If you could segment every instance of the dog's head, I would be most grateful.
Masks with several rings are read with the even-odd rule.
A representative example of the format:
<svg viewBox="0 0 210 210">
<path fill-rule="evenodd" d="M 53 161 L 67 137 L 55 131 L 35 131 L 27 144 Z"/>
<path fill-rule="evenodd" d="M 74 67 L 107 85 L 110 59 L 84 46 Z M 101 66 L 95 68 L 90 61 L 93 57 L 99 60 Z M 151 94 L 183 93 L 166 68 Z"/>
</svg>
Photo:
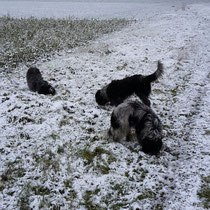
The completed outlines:
<svg viewBox="0 0 210 210">
<path fill-rule="evenodd" d="M 124 137 L 124 133 L 122 131 L 122 127 L 121 129 L 120 123 L 118 119 L 115 115 L 116 114 L 112 113 L 111 118 L 111 126 L 109 130 L 108 131 L 108 136 L 114 140 L 114 141 L 118 141 Z"/>
<path fill-rule="evenodd" d="M 104 95 L 101 90 L 98 90 L 95 95 L 96 102 L 100 105 L 105 105 L 108 101 L 108 100 Z"/>
<path fill-rule="evenodd" d="M 54 88 L 48 83 L 45 81 L 41 83 L 38 88 L 37 92 L 40 94 L 46 94 L 44 95 L 50 94 L 54 95 L 56 92 Z"/>
<path fill-rule="evenodd" d="M 148 154 L 149 154 L 153 155 L 158 154 L 162 147 L 162 138 L 156 137 L 154 138 L 148 137 L 145 138 L 141 140 L 142 151 Z"/>
<path fill-rule="evenodd" d="M 143 120 L 144 122 L 139 123 L 137 126 L 138 127 L 136 130 L 138 140 L 142 147 L 143 152 L 150 154 L 156 154 L 161 150 L 162 146 L 162 140 L 163 136 L 162 131 L 162 126 L 161 122 L 157 116 L 153 114 L 150 113 L 146 115 L 145 116 Z"/>
</svg>

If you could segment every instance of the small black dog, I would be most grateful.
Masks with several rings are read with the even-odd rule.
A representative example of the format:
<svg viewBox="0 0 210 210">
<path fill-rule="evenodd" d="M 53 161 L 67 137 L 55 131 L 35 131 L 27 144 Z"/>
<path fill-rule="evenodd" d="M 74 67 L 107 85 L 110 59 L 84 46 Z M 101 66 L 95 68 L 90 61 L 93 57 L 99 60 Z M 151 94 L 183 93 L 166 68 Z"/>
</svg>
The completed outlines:
<svg viewBox="0 0 210 210">
<path fill-rule="evenodd" d="M 129 138 L 132 126 L 135 130 L 137 138 L 139 142 L 142 147 L 142 150 L 146 153 L 153 154 L 157 154 L 160 150 L 162 146 L 162 140 L 163 136 L 162 131 L 162 125 L 160 120 L 150 107 L 138 101 L 126 101 L 115 108 L 112 113 L 111 118 L 111 126 L 107 134 L 115 140 L 113 141 L 118 141 L 125 137 Z"/>
<path fill-rule="evenodd" d="M 29 89 L 32 91 L 36 92 L 36 91 L 40 94 L 46 94 L 44 95 L 50 94 L 54 95 L 55 94 L 55 90 L 47 81 L 43 80 L 42 76 L 38 68 L 32 67 L 28 69 L 26 76 L 27 81 Z"/>
<path fill-rule="evenodd" d="M 115 105 L 115 106 L 123 102 L 126 98 L 130 96 L 134 93 L 142 100 L 142 102 L 149 106 L 150 106 L 150 102 L 148 98 L 151 92 L 151 83 L 157 80 L 163 73 L 163 65 L 159 60 L 158 62 L 157 69 L 153 74 L 146 76 L 140 75 L 142 74 L 135 75 L 125 78 L 121 80 L 114 80 L 109 84 L 100 90 L 97 91 L 95 95 L 96 102 L 100 105 L 104 105 L 109 102 L 111 102 L 111 105 Z"/>
</svg>

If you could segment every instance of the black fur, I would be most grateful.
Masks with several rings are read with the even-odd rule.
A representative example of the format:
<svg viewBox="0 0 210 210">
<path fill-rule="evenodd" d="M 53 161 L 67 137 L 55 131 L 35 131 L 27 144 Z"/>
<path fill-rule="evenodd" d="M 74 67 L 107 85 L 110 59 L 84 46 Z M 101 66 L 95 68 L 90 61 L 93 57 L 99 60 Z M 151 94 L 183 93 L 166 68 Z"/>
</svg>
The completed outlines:
<svg viewBox="0 0 210 210">
<path fill-rule="evenodd" d="M 44 95 L 50 94 L 54 95 L 55 94 L 55 90 L 47 81 L 43 80 L 42 76 L 38 68 L 32 67 L 28 69 L 26 76 L 28 86 L 30 90 L 36 92 L 36 91 L 40 94 L 46 94 Z"/>
<path fill-rule="evenodd" d="M 142 74 L 135 75 L 119 80 L 114 80 L 109 84 L 100 90 L 97 91 L 95 95 L 96 102 L 100 105 L 104 105 L 110 102 L 111 104 L 116 106 L 123 102 L 124 100 L 130 96 L 135 93 L 142 101 L 146 105 L 150 106 L 150 102 L 148 98 L 151 92 L 151 83 L 157 80 L 163 73 L 163 67 L 162 62 L 158 61 L 157 69 L 153 74 L 146 76 L 140 75 Z"/>
<path fill-rule="evenodd" d="M 162 130 L 162 125 L 160 120 L 150 107 L 138 101 L 128 101 L 121 104 L 114 109 L 111 116 L 111 126 L 108 132 L 109 136 L 110 136 L 116 141 L 129 136 L 132 126 L 135 130 L 138 141 L 142 147 L 142 149 L 145 153 L 154 154 L 158 153 L 162 147 L 162 137 L 163 139 Z"/>
<path fill-rule="evenodd" d="M 159 154 L 157 153 L 161 150 L 162 146 L 162 141 L 161 139 L 157 139 L 157 141 L 151 141 L 151 139 L 146 137 L 146 138 L 142 140 L 141 144 L 142 148 L 142 151 L 148 154 L 154 155 Z"/>
</svg>

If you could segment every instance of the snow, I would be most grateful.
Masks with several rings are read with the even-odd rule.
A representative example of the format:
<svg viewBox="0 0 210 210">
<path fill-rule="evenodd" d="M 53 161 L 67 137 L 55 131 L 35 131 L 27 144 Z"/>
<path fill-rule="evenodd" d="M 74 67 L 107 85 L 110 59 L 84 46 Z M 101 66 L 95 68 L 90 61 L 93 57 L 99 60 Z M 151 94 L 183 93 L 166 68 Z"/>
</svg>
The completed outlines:
<svg viewBox="0 0 210 210">
<path fill-rule="evenodd" d="M 67 53 L 63 53 L 54 57 L 50 61 L 42 62 L 37 64 L 46 79 L 51 82 L 58 92 L 55 96 L 49 96 L 39 95 L 28 90 L 25 77 L 27 68 L 23 65 L 11 73 L 0 72 L 0 100 L 1 104 L 0 117 L 0 159 L 1 163 L 0 174 L 5 174 L 9 167 L 13 173 L 8 174 L 9 182 L 0 181 L 4 187 L 0 194 L 0 209 L 17 209 L 18 199 L 35 186 L 40 186 L 48 188 L 51 192 L 43 196 L 32 191 L 29 195 L 30 207 L 39 210 L 41 205 L 59 206 L 63 209 L 85 209 L 84 194 L 90 191 L 95 192 L 89 200 L 86 194 L 86 199 L 101 208 L 112 209 L 115 204 L 123 203 L 122 209 L 156 209 L 160 208 L 173 210 L 204 209 L 197 195 L 201 185 L 202 177 L 209 176 L 210 166 L 209 143 L 210 105 L 210 4 L 202 1 L 188 1 L 184 4 L 180 1 L 156 1 L 148 3 L 144 1 L 143 3 L 136 2 L 130 3 L 126 11 L 119 9 L 119 4 L 129 4 L 116 2 L 116 5 L 105 3 L 91 3 L 91 10 L 85 6 L 90 3 L 72 3 L 76 7 L 86 9 L 81 16 L 76 8 L 72 14 L 79 17 L 124 17 L 138 19 L 132 25 L 118 32 L 104 36 L 84 46 L 73 49 Z M 112 107 L 100 107 L 96 104 L 94 95 L 97 90 L 112 80 L 139 73 L 147 75 L 153 72 L 156 68 L 157 60 L 161 60 L 166 68 L 163 78 L 153 85 L 151 99 L 153 109 L 160 117 L 163 123 L 165 136 L 163 149 L 158 157 L 144 154 L 136 141 L 115 143 L 108 139 L 105 134 L 108 129 Z M 27 11 L 24 7 L 20 14 L 14 10 L 8 10 L 11 15 L 29 16 L 35 12 L 40 18 L 44 14 L 56 17 L 70 14 L 62 9 L 71 2 L 65 2 L 58 9 L 55 14 L 50 7 L 47 13 L 41 9 L 31 6 L 35 10 Z M 86 157 L 83 152 L 87 149 L 94 157 Z M 137 199 L 142 195 L 150 193 L 145 199 Z M 47 2 L 41 2 L 41 7 L 46 9 Z M 96 153 L 98 147 L 105 151 L 100 154 Z M 23 168 L 24 174 L 15 174 Z M 27 3 L 17 2 L 27 8 Z M 8 3 L 1 1 L 1 6 Z M 68 180 L 70 187 L 65 187 Z M 1 14 L 6 9 L 0 9 Z M 100 5 L 103 9 L 99 10 Z"/>
</svg>

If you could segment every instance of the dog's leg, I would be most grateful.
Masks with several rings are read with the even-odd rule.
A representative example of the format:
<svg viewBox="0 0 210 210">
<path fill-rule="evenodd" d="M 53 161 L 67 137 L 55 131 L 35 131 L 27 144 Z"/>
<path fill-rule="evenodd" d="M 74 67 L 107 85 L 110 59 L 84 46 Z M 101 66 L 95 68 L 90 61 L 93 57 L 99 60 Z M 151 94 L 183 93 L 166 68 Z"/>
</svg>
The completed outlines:
<svg viewBox="0 0 210 210">
<path fill-rule="evenodd" d="M 139 93 L 136 93 L 137 96 L 141 99 L 143 103 L 150 107 L 151 104 L 150 101 L 147 96 L 144 95 Z"/>
<path fill-rule="evenodd" d="M 132 137 L 131 132 L 129 131 L 126 136 L 126 140 L 127 142 L 131 141 Z"/>
</svg>

